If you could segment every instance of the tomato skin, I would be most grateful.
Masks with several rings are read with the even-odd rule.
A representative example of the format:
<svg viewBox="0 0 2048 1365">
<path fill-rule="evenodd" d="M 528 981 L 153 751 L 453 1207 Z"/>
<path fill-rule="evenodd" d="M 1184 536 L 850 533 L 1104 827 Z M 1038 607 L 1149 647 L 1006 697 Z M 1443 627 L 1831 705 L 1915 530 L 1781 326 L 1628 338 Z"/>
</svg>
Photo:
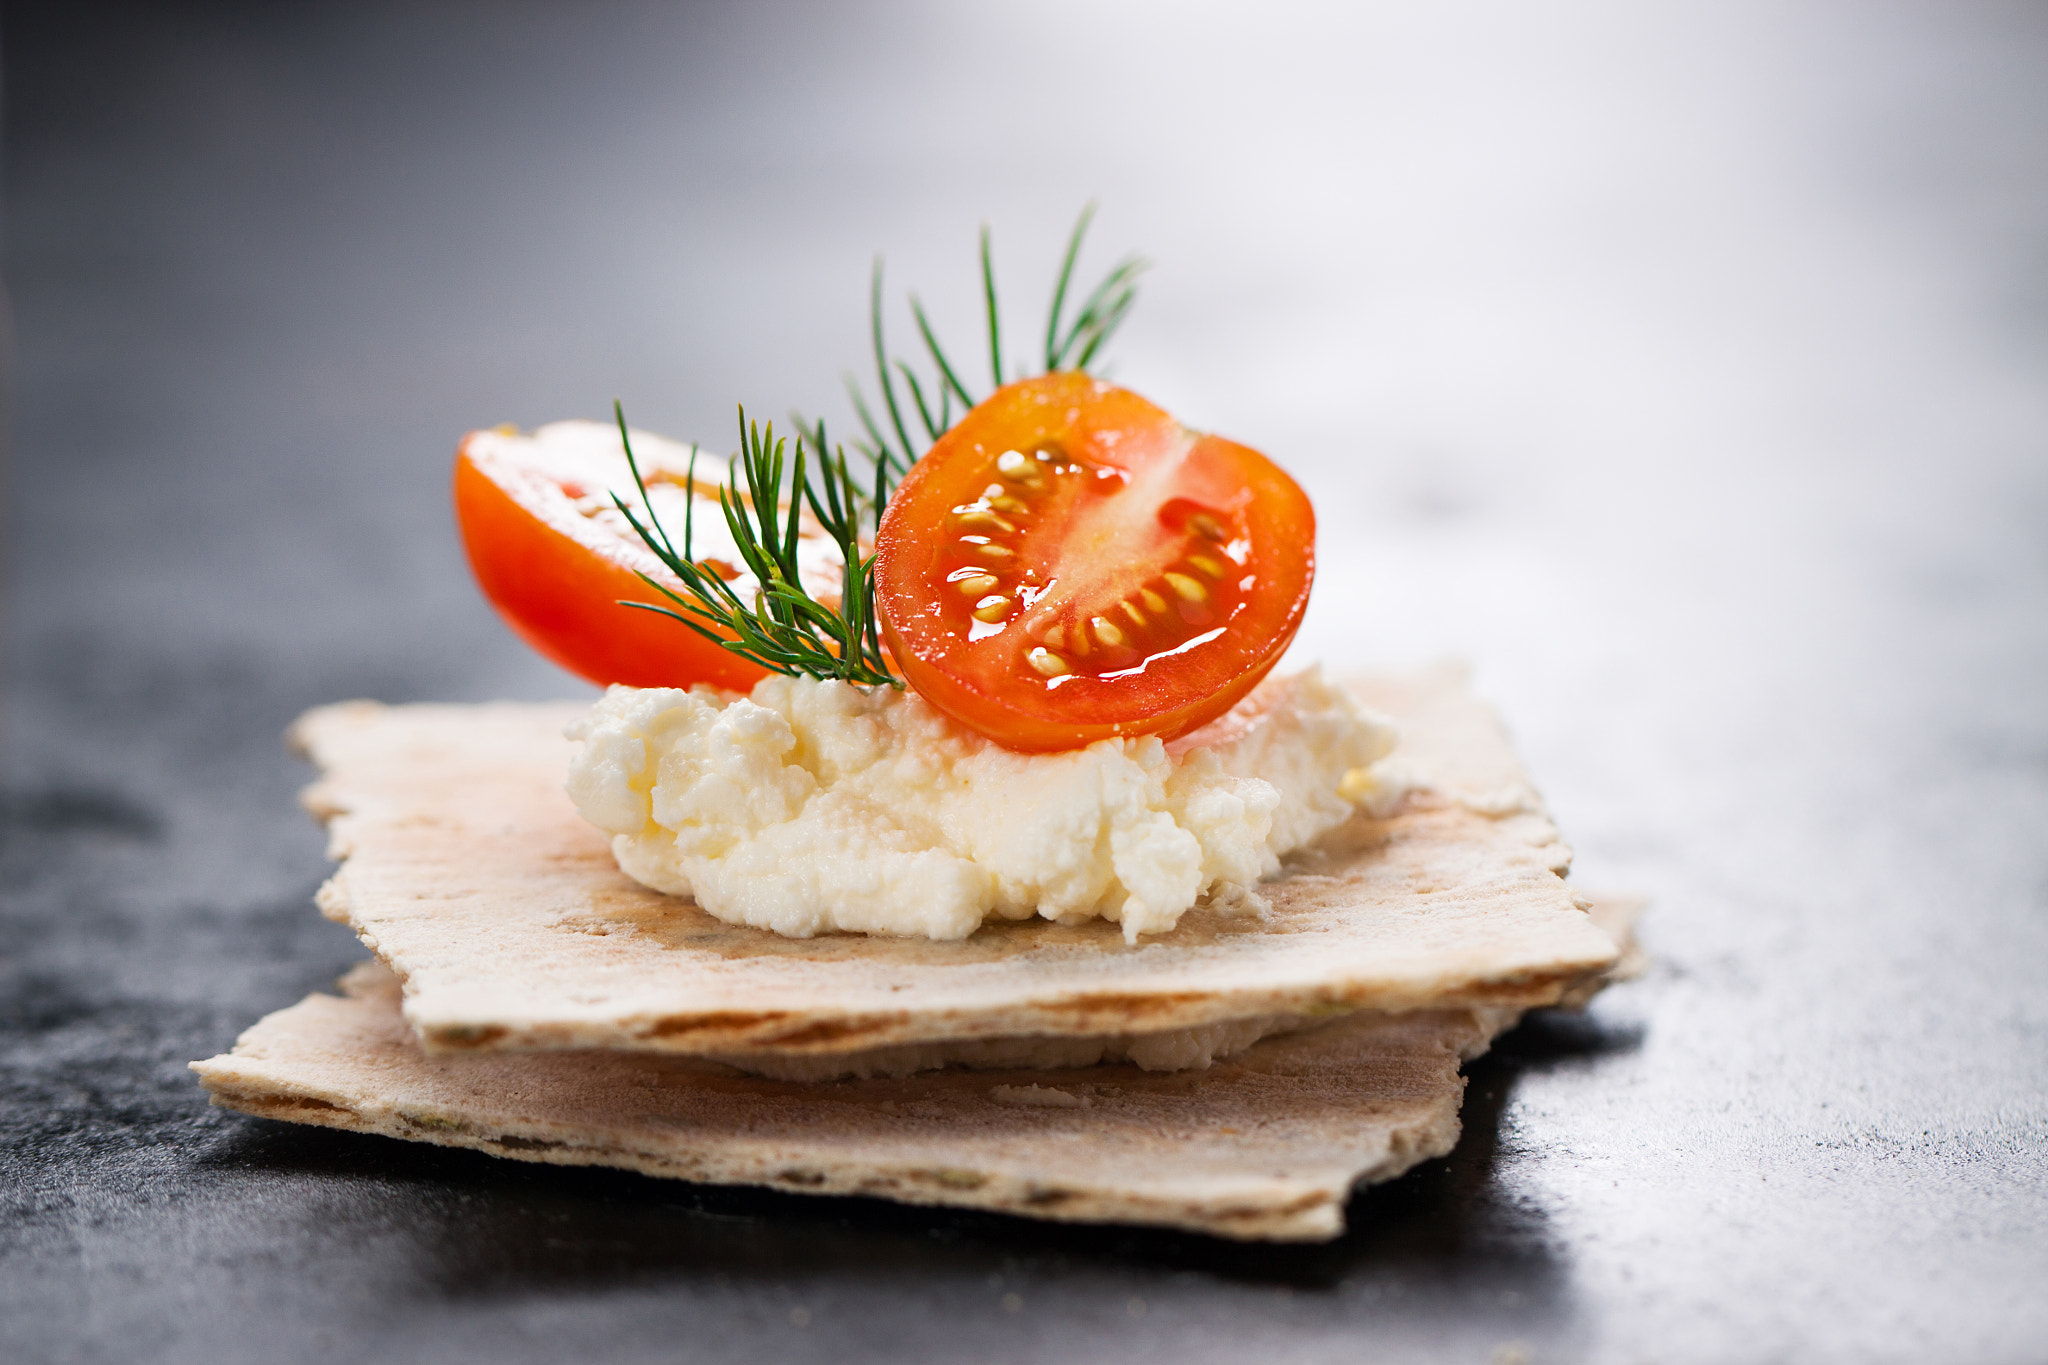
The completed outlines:
<svg viewBox="0 0 2048 1365">
<path fill-rule="evenodd" d="M 767 673 L 759 665 L 712 644 L 679 622 L 653 613 L 620 605 L 621 601 L 660 601 L 624 555 L 609 555 L 559 530 L 550 500 L 568 501 L 559 488 L 495 462 L 496 479 L 479 464 L 472 447 L 493 433 L 477 432 L 464 439 L 455 459 L 453 492 L 457 520 L 472 570 L 485 596 L 521 639 L 554 663 L 598 685 L 620 683 L 644 687 L 685 687 L 702 682 L 744 693 Z"/>
<path fill-rule="evenodd" d="M 1005 386 L 943 436 L 906 476 L 888 507 L 877 538 L 876 595 L 887 642 L 907 681 L 935 707 L 1008 748 L 1029 751 L 1069 749 L 1114 736 L 1183 735 L 1228 710 L 1271 670 L 1298 629 L 1313 581 L 1314 516 L 1306 495 L 1283 471 L 1248 446 L 1192 432 L 1137 395 L 1079 374 L 1054 374 Z M 954 531 L 986 530 L 1004 554 L 984 603 L 1017 602 L 1003 621 L 978 628 L 966 613 L 977 582 L 974 553 Z M 1041 497 L 995 475 L 999 453 L 1040 449 L 1065 452 L 1021 473 Z M 1048 642 L 1060 645 L 1054 664 L 1072 675 L 1046 678 L 1026 665 L 1030 654 L 1046 655 Z M 1206 544 L 1184 528 L 1195 511 L 1225 528 Z M 1077 593 L 1087 602 L 1114 603 L 1133 614 L 1083 605 L 1057 621 L 1063 599 Z M 1075 657 L 1076 614 L 1091 622 L 1087 662 Z M 1186 572 L 1188 557 L 1223 571 L 1198 579 Z M 1168 578 L 1203 598 L 1175 600 Z M 1120 662 L 1111 663 L 1107 641 L 1119 642 Z"/>
</svg>

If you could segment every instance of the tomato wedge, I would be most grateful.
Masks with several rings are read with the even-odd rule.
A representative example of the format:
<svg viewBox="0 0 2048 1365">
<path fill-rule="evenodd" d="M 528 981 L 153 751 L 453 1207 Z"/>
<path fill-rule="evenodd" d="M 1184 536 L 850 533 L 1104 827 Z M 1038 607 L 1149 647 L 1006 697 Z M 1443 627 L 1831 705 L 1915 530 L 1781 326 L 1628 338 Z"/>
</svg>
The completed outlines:
<svg viewBox="0 0 2048 1365">
<path fill-rule="evenodd" d="M 481 590 L 521 638 L 553 662 L 594 683 L 684 687 L 700 682 L 745 692 L 767 670 L 706 640 L 675 620 L 619 603 L 663 601 L 638 575 L 646 573 L 674 588 L 676 581 L 632 531 L 611 501 L 614 492 L 641 508 L 616 426 L 574 421 L 546 425 L 527 436 L 507 427 L 473 432 L 462 441 L 454 464 L 454 503 L 465 548 Z M 683 541 L 690 447 L 647 433 L 634 432 L 634 448 L 654 508 L 678 548 Z M 693 554 L 737 586 L 745 574 L 715 498 L 726 462 L 713 456 L 697 462 Z M 838 595 L 841 562 L 829 538 L 811 534 L 800 541 L 800 566 L 814 596 Z"/>
<path fill-rule="evenodd" d="M 1271 669 L 1301 624 L 1313 577 L 1314 516 L 1308 498 L 1290 477 L 1255 449 L 1191 431 L 1136 394 L 1080 374 L 1060 373 L 1010 384 L 971 411 L 910 470 L 886 510 L 877 538 L 876 595 L 889 646 L 910 684 L 939 710 L 1008 747 L 1030 751 L 1071 748 L 1114 735 L 1182 735 L 1227 710 Z"/>
</svg>

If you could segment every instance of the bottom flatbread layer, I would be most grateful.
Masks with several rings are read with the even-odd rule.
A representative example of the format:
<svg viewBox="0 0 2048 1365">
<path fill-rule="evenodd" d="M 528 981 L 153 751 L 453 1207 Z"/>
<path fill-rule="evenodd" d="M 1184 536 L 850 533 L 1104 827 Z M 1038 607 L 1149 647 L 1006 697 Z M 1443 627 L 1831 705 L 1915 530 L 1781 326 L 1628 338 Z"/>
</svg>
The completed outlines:
<svg viewBox="0 0 2048 1365">
<path fill-rule="evenodd" d="M 1263 1042 L 1206 1070 L 1158 1073 L 1120 1064 L 1062 1071 L 940 1071 L 907 1078 L 795 1083 L 750 1076 L 692 1057 L 605 1051 L 427 1056 L 401 1016 L 396 978 L 371 967 L 345 978 L 346 998 L 315 994 L 256 1023 L 228 1054 L 192 1064 L 216 1104 L 250 1114 L 478 1150 L 527 1161 L 620 1167 L 660 1177 L 973 1208 L 1054 1220 L 1148 1224 L 1243 1240 L 1320 1241 L 1343 1232 L 1345 1202 L 1354 1185 L 1390 1179 L 1455 1145 L 1464 1083 L 1459 1067 L 1519 1016 L 1508 1009 L 1446 1009 L 1394 1015 L 1365 1012 Z"/>
</svg>

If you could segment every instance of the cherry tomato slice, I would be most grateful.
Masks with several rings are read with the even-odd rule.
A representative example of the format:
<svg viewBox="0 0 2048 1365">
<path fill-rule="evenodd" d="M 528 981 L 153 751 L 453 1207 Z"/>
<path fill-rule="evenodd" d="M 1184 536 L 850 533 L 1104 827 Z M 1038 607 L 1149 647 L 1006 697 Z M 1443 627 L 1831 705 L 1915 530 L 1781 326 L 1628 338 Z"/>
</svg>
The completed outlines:
<svg viewBox="0 0 2048 1365">
<path fill-rule="evenodd" d="M 1299 627 L 1313 578 L 1314 517 L 1307 496 L 1280 468 L 1251 448 L 1189 430 L 1138 395 L 1080 374 L 1054 374 L 1005 386 L 944 435 L 906 476 L 886 511 L 877 539 L 876 592 L 888 642 L 909 683 L 934 706 L 1009 748 L 1037 751 L 1076 747 L 1108 736 L 1184 734 L 1227 710 L 1271 669 Z"/>
<path fill-rule="evenodd" d="M 639 502 L 615 427 L 593 422 L 558 422 L 525 435 L 503 428 L 470 433 L 459 446 L 454 469 L 454 507 L 472 569 L 483 592 L 520 637 L 553 662 L 595 683 L 682 687 L 701 682 L 744 692 L 767 673 L 760 666 L 713 644 L 675 620 L 619 604 L 623 601 L 663 602 L 638 574 L 645 572 L 673 587 L 676 581 L 638 539 L 610 501 L 615 491 L 633 505 Z M 682 546 L 689 447 L 635 431 L 634 448 L 653 503 L 674 543 Z M 693 553 L 731 581 L 742 572 L 714 496 L 726 462 L 715 456 L 698 461 Z M 839 591 L 838 557 L 828 538 L 804 537 L 800 554 L 813 594 Z"/>
</svg>

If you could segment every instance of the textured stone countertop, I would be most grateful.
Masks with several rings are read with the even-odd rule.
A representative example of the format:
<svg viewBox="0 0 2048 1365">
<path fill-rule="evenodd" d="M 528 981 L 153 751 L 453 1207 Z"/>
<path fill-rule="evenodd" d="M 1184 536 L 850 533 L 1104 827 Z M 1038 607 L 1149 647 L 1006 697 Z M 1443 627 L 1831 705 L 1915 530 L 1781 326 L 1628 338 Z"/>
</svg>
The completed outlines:
<svg viewBox="0 0 2048 1365">
<path fill-rule="evenodd" d="M 1445 1361 L 2038 1361 L 2048 1353 L 2048 256 L 2048 21 L 2025 6 L 1390 6 L 1245 12 L 1084 6 L 9 5 L 4 23 L 6 282 L 12 310 L 0 846 L 0 1357 L 25 1361 Z M 991 222 L 1010 309 L 1028 334 L 1067 222 L 1099 197 L 1094 260 L 1137 246 L 1154 262 L 1115 374 L 1192 423 L 1250 441 L 1293 468 L 1318 504 L 1321 578 L 1299 653 L 1350 667 L 1465 656 L 1544 786 L 1590 888 L 1647 894 L 1653 969 L 1580 1016 L 1532 1020 L 1474 1068 L 1457 1152 L 1353 1202 L 1350 1234 L 1328 1247 L 1271 1249 L 535 1167 L 213 1112 L 185 1067 L 361 956 L 311 905 L 326 866 L 280 731 L 323 701 L 577 696 L 475 598 L 449 523 L 447 459 L 467 427 L 605 414 L 615 394 L 637 424 L 726 445 L 735 403 L 846 420 L 839 373 L 863 362 L 870 257 L 888 249 L 891 292 L 916 284 L 949 335 L 972 336 L 974 230 Z"/>
</svg>

